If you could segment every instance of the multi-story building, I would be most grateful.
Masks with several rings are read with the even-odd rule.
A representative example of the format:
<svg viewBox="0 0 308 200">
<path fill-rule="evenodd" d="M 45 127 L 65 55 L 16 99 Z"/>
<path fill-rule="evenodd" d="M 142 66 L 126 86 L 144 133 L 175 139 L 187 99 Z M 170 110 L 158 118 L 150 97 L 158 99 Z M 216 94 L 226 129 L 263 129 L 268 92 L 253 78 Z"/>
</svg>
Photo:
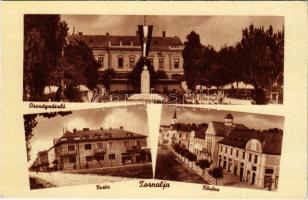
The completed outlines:
<svg viewBox="0 0 308 200">
<path fill-rule="evenodd" d="M 151 157 L 150 150 L 147 146 L 147 136 L 124 130 L 122 126 L 118 129 L 114 129 L 110 128 L 106 130 L 102 128 L 98 130 L 90 130 L 88 127 L 81 130 L 74 129 L 73 132 L 66 131 L 61 138 L 55 138 L 53 147 L 52 147 L 47 151 L 38 152 L 38 161 L 35 161 L 40 165 L 40 170 L 44 171 L 50 169 L 50 165 L 51 163 L 54 169 L 63 170 L 78 169 L 102 167 L 125 165 L 125 164 L 138 163 L 151 162 Z M 44 168 L 41 166 L 47 166 Z"/>
<path fill-rule="evenodd" d="M 85 42 L 93 51 L 95 57 L 100 65 L 99 71 L 103 72 L 107 69 L 113 69 L 116 73 L 116 78 L 111 81 L 111 90 L 128 90 L 133 87 L 128 84 L 127 75 L 134 67 L 141 55 L 141 48 L 138 34 L 133 36 L 115 35 L 109 35 L 109 32 L 104 35 L 84 35 L 80 33 L 71 35 L 68 38 L 69 41 L 80 40 Z M 169 89 L 178 89 L 180 86 L 179 77 L 182 77 L 183 73 L 183 62 L 182 53 L 184 46 L 180 38 L 176 36 L 172 37 L 167 37 L 164 31 L 161 36 L 153 36 L 151 42 L 151 46 L 148 58 L 156 71 L 165 71 L 170 80 L 158 81 L 155 87 L 156 89 L 163 90 L 164 86 L 168 85 Z"/>
<path fill-rule="evenodd" d="M 239 177 L 239 180 L 244 181 L 259 188 L 264 188 L 268 187 L 270 190 L 277 189 L 278 185 L 280 160 L 282 143 L 282 137 L 283 135 L 281 130 L 274 129 L 269 131 L 264 131 L 262 132 L 250 129 L 233 129 L 228 136 L 218 142 L 219 144 L 219 157 L 217 165 L 229 172 Z"/>
<path fill-rule="evenodd" d="M 56 157 L 59 161 L 61 169 L 73 169 L 88 168 L 123 165 L 133 163 L 138 163 L 148 161 L 150 160 L 150 152 L 147 148 L 147 136 L 126 131 L 121 126 L 120 129 L 109 129 L 105 130 L 102 128 L 99 130 L 92 130 L 85 128 L 82 130 L 75 130 L 72 132 L 67 132 L 60 138 L 56 140 L 54 145 L 55 147 Z"/>
</svg>

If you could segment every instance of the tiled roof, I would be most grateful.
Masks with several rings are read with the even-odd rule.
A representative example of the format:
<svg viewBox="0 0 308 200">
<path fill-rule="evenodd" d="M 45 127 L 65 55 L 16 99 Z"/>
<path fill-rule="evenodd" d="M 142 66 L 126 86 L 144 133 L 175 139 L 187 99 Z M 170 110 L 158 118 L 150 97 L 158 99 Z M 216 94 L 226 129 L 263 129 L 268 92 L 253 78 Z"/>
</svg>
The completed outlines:
<svg viewBox="0 0 308 200">
<path fill-rule="evenodd" d="M 173 125 L 172 124 L 172 129 L 174 129 L 178 131 L 187 132 L 195 131 L 195 132 L 205 128 L 204 126 L 206 125 L 202 124 L 198 125 L 194 124 L 187 124 L 181 123 L 177 123 Z M 207 128 L 207 125 L 206 126 Z"/>
<path fill-rule="evenodd" d="M 271 131 L 262 131 L 264 132 L 254 130 L 252 129 L 235 129 L 231 130 L 230 134 L 220 141 L 219 142 L 219 143 L 227 145 L 244 149 L 246 146 L 247 142 L 251 139 L 256 139 L 260 141 L 263 147 L 262 148 L 262 152 L 268 154 L 272 154 L 279 155 L 281 154 L 282 140 L 282 135 L 283 137 L 282 131 L 275 132 Z"/>
<path fill-rule="evenodd" d="M 203 139 L 204 141 L 205 137 L 205 133 L 207 128 L 202 128 L 202 129 L 195 132 L 195 138 Z"/>
<path fill-rule="evenodd" d="M 228 134 L 231 130 L 236 128 L 237 129 L 247 129 L 249 128 L 242 124 L 233 124 L 235 125 L 228 127 L 230 126 L 225 126 L 224 122 L 213 121 L 212 123 L 215 130 L 217 136 L 221 136 L 223 137 L 227 135 L 228 135 Z"/>
<path fill-rule="evenodd" d="M 68 36 L 68 41 L 79 40 L 83 41 L 88 44 L 90 48 L 104 48 L 108 47 L 110 41 L 112 46 L 113 45 L 120 45 L 120 41 L 122 41 L 122 47 L 129 46 L 131 45 L 131 42 L 133 42 L 133 46 L 140 48 L 139 36 L 127 36 L 107 35 L 72 35 Z M 167 48 L 170 46 L 168 45 L 173 45 L 178 46 L 183 45 L 179 37 L 173 36 L 175 37 L 159 37 L 153 36 L 151 42 L 151 48 Z"/>
<path fill-rule="evenodd" d="M 77 130 L 73 132 L 68 131 L 64 133 L 62 137 L 60 138 L 68 138 L 85 137 L 94 139 L 95 138 L 98 136 L 103 139 L 114 138 L 127 138 L 142 137 L 146 138 L 147 136 L 135 133 L 121 129 L 107 129 L 91 130 L 85 129 L 87 130 Z"/>
</svg>

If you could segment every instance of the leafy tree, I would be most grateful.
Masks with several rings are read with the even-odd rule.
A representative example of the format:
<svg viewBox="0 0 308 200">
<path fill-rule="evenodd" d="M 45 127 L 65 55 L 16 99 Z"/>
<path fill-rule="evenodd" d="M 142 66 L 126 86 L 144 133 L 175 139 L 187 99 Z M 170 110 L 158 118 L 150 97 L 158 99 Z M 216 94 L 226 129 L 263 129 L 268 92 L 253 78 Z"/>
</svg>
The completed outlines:
<svg viewBox="0 0 308 200">
<path fill-rule="evenodd" d="M 59 112 L 42 113 L 38 114 L 30 114 L 24 115 L 24 122 L 25 134 L 26 144 L 27 156 L 27 160 L 30 161 L 31 159 L 30 153 L 31 151 L 31 139 L 33 136 L 33 128 L 35 128 L 38 122 L 37 123 L 36 117 L 38 116 L 42 116 L 46 118 L 52 118 L 58 115 L 63 116 L 64 116 L 68 115 L 72 113 L 71 111 L 61 111 Z"/>
<path fill-rule="evenodd" d="M 103 73 L 101 77 L 101 82 L 103 83 L 107 90 L 110 90 L 110 80 L 116 77 L 116 74 L 114 70 L 109 68 L 110 69 L 106 69 Z"/>
<path fill-rule="evenodd" d="M 146 60 L 142 58 L 140 58 L 137 62 L 134 68 L 129 74 L 128 76 L 131 83 L 135 88 L 142 88 L 140 87 L 141 81 L 141 74 L 143 70 L 144 64 L 146 65 L 150 74 L 150 87 L 152 88 L 154 85 L 156 81 L 156 73 L 154 69 L 154 68 L 151 63 L 148 59 Z"/>
<path fill-rule="evenodd" d="M 168 77 L 166 73 L 167 72 L 163 70 L 159 70 L 157 71 L 156 72 L 156 78 L 159 79 L 168 79 Z"/>
<path fill-rule="evenodd" d="M 197 159 L 197 155 L 193 153 L 189 152 L 188 156 L 188 160 L 191 162 L 195 162 Z"/>
<path fill-rule="evenodd" d="M 69 43 L 64 49 L 64 56 L 68 64 L 68 68 L 65 72 L 65 77 L 68 85 L 76 86 L 80 84 L 85 84 L 91 91 L 95 88 L 98 82 L 99 78 L 99 73 L 98 71 L 99 67 L 99 63 L 95 59 L 92 51 L 88 45 L 84 41 L 78 40 L 74 40 Z"/>
<path fill-rule="evenodd" d="M 23 96 L 24 100 L 40 100 L 43 94 L 45 86 L 49 85 L 55 81 L 54 77 L 50 75 L 53 71 L 57 70 L 58 66 L 57 64 L 59 59 L 61 58 L 61 54 L 63 47 L 65 44 L 65 39 L 67 35 L 68 27 L 65 22 L 60 20 L 60 15 L 24 15 L 24 57 Z"/>
<path fill-rule="evenodd" d="M 205 173 L 205 169 L 210 167 L 211 164 L 208 160 L 204 159 L 203 160 L 199 160 L 197 163 L 197 164 L 202 170 L 202 177 Z"/>
<path fill-rule="evenodd" d="M 265 91 L 268 94 L 274 90 L 275 88 L 280 89 L 283 83 L 284 43 L 284 30 L 274 33 L 271 25 L 266 31 L 263 27 L 256 28 L 252 23 L 249 27 L 244 29 L 242 33 L 242 37 L 241 41 L 238 46 L 239 50 L 239 54 L 238 58 L 241 62 L 241 67 L 243 75 L 248 82 L 254 85 L 256 92 L 256 104 L 262 104 L 266 103 L 265 98 Z"/>
<path fill-rule="evenodd" d="M 222 168 L 218 167 L 217 167 L 213 169 L 211 174 L 214 179 L 215 177 L 216 183 L 217 186 L 217 179 L 224 177 L 223 176 L 223 172 Z"/>
<path fill-rule="evenodd" d="M 196 32 L 192 31 L 186 38 L 187 40 L 184 44 L 185 46 L 182 53 L 183 58 L 184 62 L 183 67 L 184 69 L 185 79 L 187 83 L 188 88 L 195 91 L 195 87 L 199 82 L 201 78 L 202 74 L 200 73 L 200 69 L 202 65 L 203 59 L 203 47 L 200 41 L 200 37 Z"/>
</svg>

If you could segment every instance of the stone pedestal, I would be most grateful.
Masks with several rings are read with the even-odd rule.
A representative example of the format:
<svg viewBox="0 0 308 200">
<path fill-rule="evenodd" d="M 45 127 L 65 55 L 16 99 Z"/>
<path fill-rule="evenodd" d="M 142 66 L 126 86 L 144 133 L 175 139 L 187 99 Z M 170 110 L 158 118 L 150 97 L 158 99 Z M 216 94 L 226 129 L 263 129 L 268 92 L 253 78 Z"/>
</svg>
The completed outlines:
<svg viewBox="0 0 308 200">
<path fill-rule="evenodd" d="M 141 74 L 141 86 L 140 84 L 141 90 L 141 94 L 149 94 L 150 92 L 150 74 L 147 68 L 147 66 L 145 66 L 144 65 L 143 70 Z"/>
</svg>

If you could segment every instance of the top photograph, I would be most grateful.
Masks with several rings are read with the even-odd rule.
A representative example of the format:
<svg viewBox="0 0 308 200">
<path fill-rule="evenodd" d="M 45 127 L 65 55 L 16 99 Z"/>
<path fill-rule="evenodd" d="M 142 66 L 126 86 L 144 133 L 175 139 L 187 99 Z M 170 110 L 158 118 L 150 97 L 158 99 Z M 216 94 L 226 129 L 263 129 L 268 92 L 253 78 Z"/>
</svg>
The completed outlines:
<svg viewBox="0 0 308 200">
<path fill-rule="evenodd" d="M 248 105 L 283 104 L 284 74 L 284 16 L 178 16 L 156 15 L 69 15 L 25 14 L 24 19 L 23 74 L 23 101 L 40 102 L 93 102 L 97 103 L 118 102 L 146 102 L 168 104 L 203 104 Z"/>
</svg>

